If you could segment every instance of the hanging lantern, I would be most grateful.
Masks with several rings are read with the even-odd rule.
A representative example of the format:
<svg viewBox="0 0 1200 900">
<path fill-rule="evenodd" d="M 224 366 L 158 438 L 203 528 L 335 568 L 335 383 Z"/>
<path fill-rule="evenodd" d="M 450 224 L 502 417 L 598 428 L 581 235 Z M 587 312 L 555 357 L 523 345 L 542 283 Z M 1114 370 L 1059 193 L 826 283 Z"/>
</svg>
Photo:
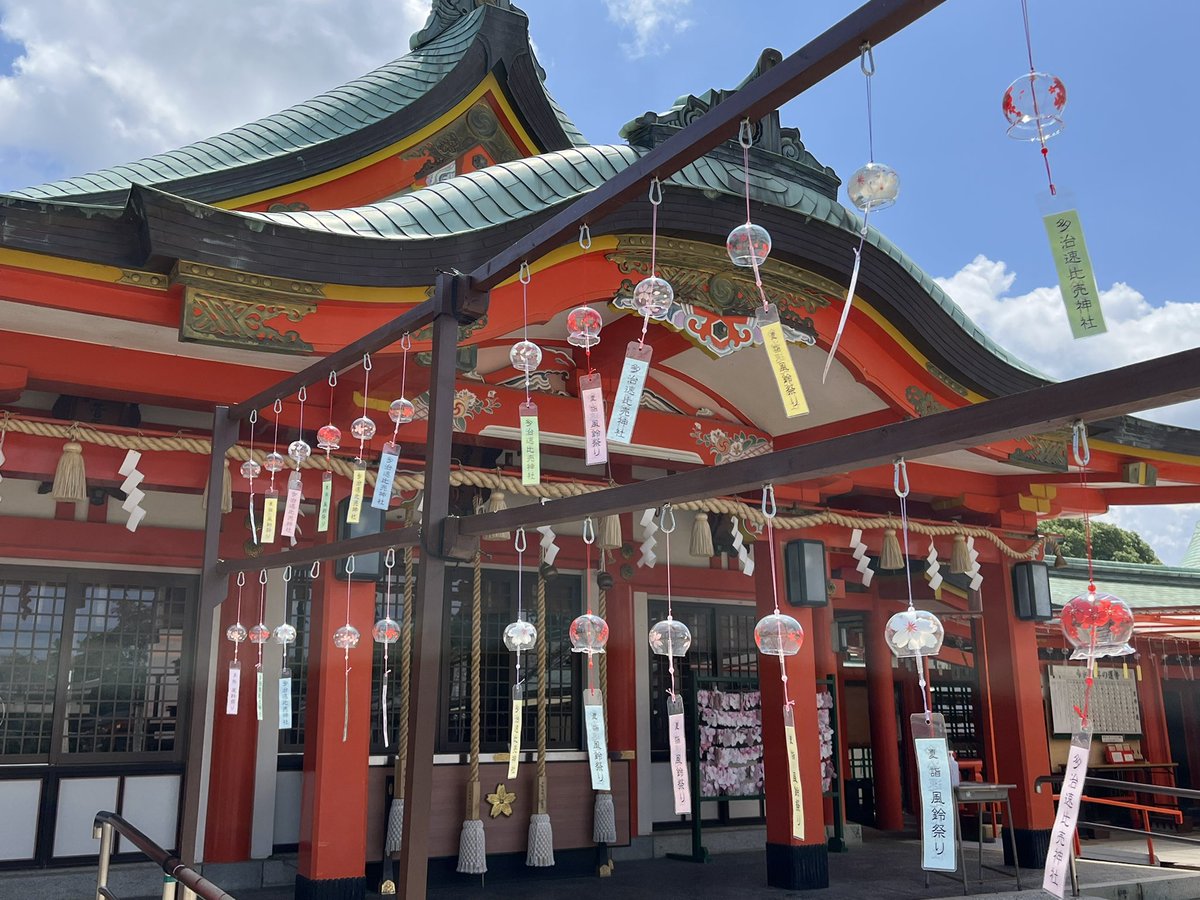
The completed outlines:
<svg viewBox="0 0 1200 900">
<path fill-rule="evenodd" d="M 652 652 L 658 655 L 680 657 L 685 656 L 691 645 L 691 634 L 685 623 L 669 617 L 656 623 L 651 628 L 649 634 L 649 642 Z"/>
<path fill-rule="evenodd" d="M 397 425 L 406 424 L 413 421 L 415 414 L 415 407 L 411 401 L 403 397 L 395 400 L 390 404 L 388 414 L 391 421 Z"/>
<path fill-rule="evenodd" d="M 503 633 L 503 640 L 506 647 L 509 651 L 517 653 L 528 651 L 534 648 L 537 635 L 536 627 L 531 623 L 519 618 L 518 620 L 507 625 Z"/>
<path fill-rule="evenodd" d="M 1061 625 L 1064 635 L 1075 649 L 1070 658 L 1075 659 L 1101 658 L 1107 656 L 1122 656 L 1135 652 L 1129 642 L 1132 636 L 1134 623 L 1132 611 L 1126 602 L 1110 594 L 1089 592 L 1075 597 L 1068 601 L 1061 611 Z"/>
<path fill-rule="evenodd" d="M 248 634 L 247 629 L 239 622 L 229 626 L 226 631 L 226 635 L 227 639 L 237 644 L 247 641 Z"/>
<path fill-rule="evenodd" d="M 297 634 L 296 627 L 286 622 L 276 627 L 273 632 L 273 638 L 274 642 L 285 647 L 290 644 L 295 642 Z"/>
<path fill-rule="evenodd" d="M 638 313 L 648 319 L 662 320 L 666 318 L 674 299 L 674 290 L 670 283 L 664 279 L 654 275 L 650 275 L 635 286 L 632 301 L 633 306 Z"/>
<path fill-rule="evenodd" d="M 273 451 L 266 455 L 262 467 L 268 472 L 273 474 L 283 470 L 286 466 L 286 460 L 284 456 L 276 451 Z"/>
<path fill-rule="evenodd" d="M 580 616 L 573 620 L 568 630 L 573 652 L 596 654 L 604 653 L 609 635 L 609 627 L 603 618 L 589 613 Z"/>
<path fill-rule="evenodd" d="M 319 447 L 327 452 L 339 449 L 342 435 L 341 431 L 335 424 L 330 423 L 318 429 L 317 435 Z"/>
<path fill-rule="evenodd" d="M 258 645 L 264 644 L 271 638 L 271 631 L 265 624 L 260 622 L 252 627 L 249 632 L 249 639 L 251 643 Z"/>
<path fill-rule="evenodd" d="M 348 650 L 357 646 L 360 639 L 360 632 L 352 625 L 347 624 L 338 628 L 335 632 L 333 638 L 334 645 L 339 649 Z"/>
<path fill-rule="evenodd" d="M 400 625 L 393 619 L 385 616 L 376 622 L 372 629 L 372 634 L 373 640 L 377 643 L 390 645 L 397 642 L 400 636 Z"/>
<path fill-rule="evenodd" d="M 306 441 L 299 439 L 290 443 L 288 449 L 288 456 L 299 465 L 309 458 L 311 454 L 311 447 Z"/>
<path fill-rule="evenodd" d="M 892 615 L 885 626 L 885 637 L 890 650 L 897 658 L 909 658 L 935 656 L 940 652 L 944 638 L 944 629 L 939 619 L 933 614 L 927 611 L 910 608 Z"/>
<path fill-rule="evenodd" d="M 536 371 L 542 360 L 542 352 L 540 347 L 534 342 L 527 340 L 522 340 L 513 345 L 510 351 L 510 363 L 514 369 L 527 373 Z"/>
<path fill-rule="evenodd" d="M 353 437 L 362 441 L 369 440 L 373 438 L 376 433 L 376 425 L 371 419 L 365 416 L 361 416 L 355 420 L 351 425 L 351 433 Z"/>
<path fill-rule="evenodd" d="M 802 647 L 804 639 L 804 630 L 796 619 L 788 615 L 776 612 L 768 615 L 759 620 L 755 628 L 755 640 L 760 652 L 767 655 L 782 656 L 796 655 Z"/>
<path fill-rule="evenodd" d="M 600 341 L 600 332 L 604 322 L 599 312 L 589 306 L 581 306 L 571 311 L 567 318 L 568 342 L 572 345 L 587 349 L 596 346 Z"/>
<path fill-rule="evenodd" d="M 1003 113 L 1009 124 L 1007 132 L 1009 137 L 1018 140 L 1043 141 L 1060 133 L 1065 126 L 1061 115 L 1067 100 L 1065 85 L 1058 77 L 1045 73 L 1031 72 L 1014 80 L 1005 91 L 1002 103 Z"/>
<path fill-rule="evenodd" d="M 865 212 L 871 212 L 889 207 L 895 203 L 899 192 L 899 178 L 894 169 L 884 164 L 871 162 L 857 170 L 851 178 L 847 186 L 849 198 L 858 209 Z"/>
<path fill-rule="evenodd" d="M 758 268 L 764 264 L 772 248 L 772 240 L 766 229 L 750 222 L 748 222 L 733 229 L 727 239 L 726 249 L 733 263 L 738 266 Z"/>
<path fill-rule="evenodd" d="M 257 478 L 261 474 L 262 466 L 256 461 L 252 459 L 248 459 L 240 466 L 240 472 L 243 477 L 249 479 Z"/>
</svg>

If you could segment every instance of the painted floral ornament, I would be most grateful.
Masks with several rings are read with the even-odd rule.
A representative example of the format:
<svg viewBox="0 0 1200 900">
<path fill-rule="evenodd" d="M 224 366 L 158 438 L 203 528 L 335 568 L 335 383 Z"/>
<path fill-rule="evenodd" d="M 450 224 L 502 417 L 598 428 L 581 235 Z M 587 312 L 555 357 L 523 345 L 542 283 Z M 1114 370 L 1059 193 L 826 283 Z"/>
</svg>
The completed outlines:
<svg viewBox="0 0 1200 900">
<path fill-rule="evenodd" d="M 1046 73 L 1032 72 L 1015 79 L 1005 91 L 1002 103 L 1003 112 L 1008 124 L 1007 136 L 1017 140 L 1043 141 L 1060 133 L 1066 126 L 1061 116 L 1067 100 L 1065 85 L 1058 77 Z"/>
<path fill-rule="evenodd" d="M 929 611 L 909 609 L 893 614 L 885 626 L 885 637 L 892 653 L 899 658 L 927 657 L 937 655 L 941 649 L 944 638 L 944 629 L 939 619 Z"/>
<path fill-rule="evenodd" d="M 392 644 L 397 642 L 400 636 L 400 625 L 394 620 L 389 617 L 384 617 L 377 621 L 372 628 L 372 635 L 374 642 L 382 644 Z"/>
<path fill-rule="evenodd" d="M 257 477 L 261 474 L 262 468 L 261 464 L 252 459 L 248 459 L 240 466 L 240 472 L 243 477 L 248 479 L 252 479 Z"/>
<path fill-rule="evenodd" d="M 335 647 L 345 650 L 352 649 L 358 645 L 360 638 L 360 632 L 352 625 L 347 624 L 338 628 L 334 633 L 333 640 Z"/>
<path fill-rule="evenodd" d="M 273 451 L 264 457 L 263 467 L 268 472 L 273 474 L 283 470 L 286 465 L 286 460 L 284 456 L 277 452 Z"/>
<path fill-rule="evenodd" d="M 295 642 L 297 634 L 296 627 L 286 622 L 276 626 L 272 634 L 275 643 L 285 646 Z"/>
<path fill-rule="evenodd" d="M 290 443 L 288 449 L 288 456 L 298 464 L 302 463 L 310 457 L 312 451 L 310 445 L 302 439 L 299 439 Z"/>
<path fill-rule="evenodd" d="M 726 249 L 734 265 L 742 267 L 761 267 L 765 262 L 772 248 L 772 240 L 766 229 L 748 221 L 732 230 L 727 239 Z"/>
<path fill-rule="evenodd" d="M 781 613 L 772 613 L 760 619 L 755 628 L 755 640 L 760 652 L 767 655 L 790 656 L 797 654 L 801 648 L 805 637 L 803 628 L 795 618 Z"/>
<path fill-rule="evenodd" d="M 543 354 L 540 347 L 534 342 L 527 340 L 522 340 L 513 345 L 510 351 L 510 363 L 514 369 L 527 373 L 535 371 L 541 363 Z"/>
<path fill-rule="evenodd" d="M 609 635 L 609 627 L 605 620 L 596 615 L 588 613 L 580 616 L 573 620 L 569 628 L 569 638 L 571 642 L 573 652 L 593 654 L 604 653 Z"/>
<path fill-rule="evenodd" d="M 319 428 L 317 433 L 318 443 L 318 447 L 326 451 L 339 450 L 342 433 L 340 429 L 331 423 Z"/>
<path fill-rule="evenodd" d="M 650 275 L 635 286 L 632 301 L 633 306 L 638 313 L 646 318 L 660 320 L 666 318 L 674 299 L 674 290 L 670 283 L 664 279 L 654 275 Z"/>
<path fill-rule="evenodd" d="M 239 622 L 231 625 L 227 628 L 226 633 L 227 639 L 237 644 L 247 641 L 248 634 L 247 629 Z"/>
<path fill-rule="evenodd" d="M 251 643 L 259 645 L 264 644 L 271 638 L 271 630 L 263 623 L 259 623 L 251 627 L 249 634 L 249 639 Z"/>
<path fill-rule="evenodd" d="M 350 430 L 353 437 L 359 440 L 370 440 L 376 435 L 376 425 L 370 418 L 363 416 L 354 420 Z"/>
<path fill-rule="evenodd" d="M 390 404 L 388 414 L 391 421 L 397 425 L 409 423 L 413 421 L 415 414 L 415 408 L 413 403 L 406 398 L 401 397 L 395 400 Z"/>
<path fill-rule="evenodd" d="M 881 163 L 871 162 L 856 171 L 848 182 L 847 189 L 850 200 L 861 211 L 870 212 L 887 208 L 894 204 L 899 194 L 899 176 L 891 167 Z"/>
<path fill-rule="evenodd" d="M 648 637 L 651 650 L 656 655 L 681 657 L 685 656 L 690 647 L 692 638 L 689 630 L 685 624 L 668 616 L 669 617 L 656 623 L 651 627 Z"/>
<path fill-rule="evenodd" d="M 531 623 L 522 619 L 518 620 L 507 625 L 503 633 L 503 641 L 508 650 L 514 652 L 523 652 L 533 649 L 537 634 L 536 627 Z"/>
<path fill-rule="evenodd" d="M 1129 643 L 1133 633 L 1134 621 L 1132 611 L 1126 602 L 1110 594 L 1093 592 L 1071 598 L 1064 606 L 1060 616 L 1062 631 L 1074 649 L 1070 659 L 1085 659 L 1127 655 L 1136 651 Z"/>
<path fill-rule="evenodd" d="M 568 342 L 572 345 L 587 349 L 596 346 L 600 341 L 600 332 L 603 324 L 603 320 L 599 312 L 589 306 L 581 306 L 571 311 L 567 318 Z"/>
</svg>

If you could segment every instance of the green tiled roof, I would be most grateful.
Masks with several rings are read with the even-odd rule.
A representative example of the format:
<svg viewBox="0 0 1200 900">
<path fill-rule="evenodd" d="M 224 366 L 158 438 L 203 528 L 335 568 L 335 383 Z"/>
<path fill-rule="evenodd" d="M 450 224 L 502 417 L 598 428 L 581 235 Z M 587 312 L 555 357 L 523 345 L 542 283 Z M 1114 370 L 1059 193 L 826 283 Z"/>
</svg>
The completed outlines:
<svg viewBox="0 0 1200 900">
<path fill-rule="evenodd" d="M 486 10 L 482 6 L 462 18 L 431 41 L 412 52 L 346 84 L 276 114 L 182 148 L 96 172 L 10 192 L 14 196 L 30 199 L 52 199 L 128 189 L 131 184 L 153 185 L 268 160 L 353 133 L 398 112 L 423 96 L 457 65 L 475 39 Z M 582 138 L 572 124 L 567 135 Z M 565 130 L 570 124 L 557 108 Z"/>
<path fill-rule="evenodd" d="M 1196 525 L 1186 553 L 1180 567 L 1196 569 L 1200 569 L 1200 520 Z"/>
<path fill-rule="evenodd" d="M 1093 561 L 1093 569 L 1098 590 L 1113 594 L 1126 601 L 1133 608 L 1200 607 L 1200 569 L 1145 564 Z M 1060 607 L 1073 597 L 1085 593 L 1088 582 L 1087 562 L 1083 559 L 1067 558 L 1068 567 L 1061 569 L 1050 568 L 1050 588 L 1053 606 Z"/>
</svg>

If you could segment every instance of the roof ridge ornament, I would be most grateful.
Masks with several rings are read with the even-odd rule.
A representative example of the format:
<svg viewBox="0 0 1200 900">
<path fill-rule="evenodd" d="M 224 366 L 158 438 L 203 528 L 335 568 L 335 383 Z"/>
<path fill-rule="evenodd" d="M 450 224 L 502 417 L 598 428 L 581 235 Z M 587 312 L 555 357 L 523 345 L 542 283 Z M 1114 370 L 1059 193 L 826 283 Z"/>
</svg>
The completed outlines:
<svg viewBox="0 0 1200 900">
<path fill-rule="evenodd" d="M 415 51 L 436 38 L 460 20 L 483 6 L 493 6 L 503 9 L 512 9 L 511 0 L 432 0 L 431 10 L 423 28 L 412 35 L 410 39 L 410 49 Z"/>
</svg>

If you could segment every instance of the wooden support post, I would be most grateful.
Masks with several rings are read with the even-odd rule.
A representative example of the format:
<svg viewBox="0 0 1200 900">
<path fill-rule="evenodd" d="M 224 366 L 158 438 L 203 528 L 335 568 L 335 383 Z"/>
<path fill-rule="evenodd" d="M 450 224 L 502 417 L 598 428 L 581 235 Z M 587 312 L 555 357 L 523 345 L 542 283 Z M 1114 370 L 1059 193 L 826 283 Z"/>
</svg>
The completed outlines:
<svg viewBox="0 0 1200 900">
<path fill-rule="evenodd" d="M 885 627 L 891 612 L 900 609 L 894 603 L 883 607 L 878 600 L 866 619 L 866 666 L 872 752 L 872 777 L 877 828 L 887 831 L 903 830 L 900 760 L 898 753 L 900 735 L 897 729 L 897 714 L 892 663 L 894 658 L 885 638 Z"/>
</svg>

